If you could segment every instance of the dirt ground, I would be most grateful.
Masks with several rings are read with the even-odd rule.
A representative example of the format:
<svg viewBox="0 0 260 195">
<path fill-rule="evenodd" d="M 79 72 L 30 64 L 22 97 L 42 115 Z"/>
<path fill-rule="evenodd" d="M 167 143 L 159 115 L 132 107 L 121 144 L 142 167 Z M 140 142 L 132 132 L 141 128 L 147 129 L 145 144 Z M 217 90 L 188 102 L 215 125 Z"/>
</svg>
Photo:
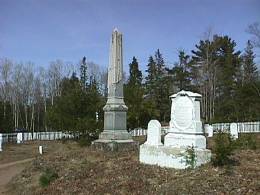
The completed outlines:
<svg viewBox="0 0 260 195">
<path fill-rule="evenodd" d="M 56 143 L 54 142 L 25 142 L 27 143 L 19 144 L 10 144 L 4 145 L 4 149 L 0 154 L 0 194 L 6 194 L 7 186 L 7 185 L 12 179 L 15 176 L 23 171 L 29 163 L 31 161 L 38 156 L 39 156 L 38 149 L 38 145 L 43 145 L 45 149 L 46 150 L 50 152 L 54 149 L 55 149 Z"/>
<path fill-rule="evenodd" d="M 33 159 L 31 158 L 32 159 L 28 159 L 12 162 L 10 163 L 0 164 L 0 194 L 4 194 L 8 192 L 5 191 L 7 190 L 6 185 L 10 182 L 13 177 L 22 172 L 23 169 L 25 168 L 26 164 L 27 163 Z"/>
<path fill-rule="evenodd" d="M 73 142 L 68 142 L 64 144 L 58 143 L 53 146 L 54 150 L 49 150 L 42 156 L 38 156 L 26 166 L 27 167 L 8 184 L 8 194 L 24 194 L 28 195 L 33 194 L 104 194 L 147 194 L 151 195 L 156 194 L 248 194 L 260 194 L 260 150 L 242 150 L 236 151 L 233 157 L 238 162 L 236 165 L 225 167 L 214 167 L 211 163 L 196 169 L 178 170 L 162 168 L 155 166 L 140 164 L 138 158 L 138 151 L 119 153 L 106 153 L 94 150 L 89 147 L 79 147 L 77 143 Z M 39 177 L 49 168 L 58 175 L 58 178 L 52 182 L 46 187 L 42 187 L 39 183 Z"/>
</svg>

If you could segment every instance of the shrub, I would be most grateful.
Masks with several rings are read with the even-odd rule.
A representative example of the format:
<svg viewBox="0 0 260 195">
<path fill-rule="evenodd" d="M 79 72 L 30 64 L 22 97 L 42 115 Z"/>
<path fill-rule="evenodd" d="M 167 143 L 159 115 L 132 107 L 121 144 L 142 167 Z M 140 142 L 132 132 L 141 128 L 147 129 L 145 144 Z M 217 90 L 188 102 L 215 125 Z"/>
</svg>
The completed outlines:
<svg viewBox="0 0 260 195">
<path fill-rule="evenodd" d="M 248 149 L 253 150 L 257 149 L 257 141 L 255 136 L 251 134 L 241 134 L 237 140 L 235 142 L 235 147 L 238 149 Z"/>
<path fill-rule="evenodd" d="M 69 139 L 64 136 L 63 135 L 61 140 L 62 144 L 65 144 Z"/>
<path fill-rule="evenodd" d="M 232 162 L 231 157 L 232 154 L 234 149 L 235 149 L 234 144 L 234 142 L 232 136 L 231 137 L 230 133 L 225 133 L 222 131 L 218 131 L 214 137 L 214 145 L 213 149 L 214 155 L 212 161 L 213 159 L 213 165 L 218 166 L 222 166 L 230 164 Z"/>
<path fill-rule="evenodd" d="M 195 150 L 193 145 L 192 147 L 188 147 L 186 150 L 185 161 L 186 159 L 186 165 L 188 165 L 188 167 L 194 169 L 196 165 L 196 155 Z"/>
<path fill-rule="evenodd" d="M 41 176 L 40 175 L 39 182 L 42 187 L 46 187 L 47 186 L 53 181 L 58 178 L 58 175 L 53 169 L 47 168 Z"/>
<path fill-rule="evenodd" d="M 85 135 L 81 135 L 78 141 L 79 145 L 82 147 L 86 146 L 90 146 L 92 141 L 94 140 L 92 137 L 87 134 L 83 134 Z"/>
</svg>

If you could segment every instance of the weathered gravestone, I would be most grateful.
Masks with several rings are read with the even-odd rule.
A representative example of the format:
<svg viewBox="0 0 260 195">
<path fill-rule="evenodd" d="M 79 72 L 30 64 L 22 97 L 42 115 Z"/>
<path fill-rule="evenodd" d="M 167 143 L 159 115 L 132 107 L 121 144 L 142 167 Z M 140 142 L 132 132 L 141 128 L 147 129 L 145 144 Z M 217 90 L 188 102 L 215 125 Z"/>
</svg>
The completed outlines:
<svg viewBox="0 0 260 195">
<path fill-rule="evenodd" d="M 187 91 L 180 91 L 180 92 L 171 96 L 172 101 L 171 114 L 170 128 L 165 138 L 164 145 L 156 147 L 144 144 L 140 146 L 140 161 L 146 164 L 150 164 L 173 168 L 182 169 L 189 167 L 186 162 L 187 152 L 187 148 L 194 147 L 195 159 L 195 167 L 199 166 L 206 163 L 210 161 L 211 155 L 211 151 L 206 148 L 206 139 L 203 134 L 202 125 L 200 118 L 200 105 L 201 95 Z M 149 131 L 148 134 L 149 137 Z"/>
<path fill-rule="evenodd" d="M 159 121 L 155 120 L 151 120 L 148 124 L 147 135 L 147 141 L 143 144 L 156 146 L 160 146 L 162 145 L 161 138 L 161 125 Z"/>
<path fill-rule="evenodd" d="M 236 139 L 238 138 L 238 127 L 237 123 L 231 123 L 230 126 L 230 133 L 233 138 Z"/>
<path fill-rule="evenodd" d="M 2 151 L 2 147 L 3 139 L 2 134 L 0 134 L 0 153 Z"/>
<path fill-rule="evenodd" d="M 138 142 L 134 142 L 131 135 L 127 130 L 126 123 L 127 111 L 128 109 L 124 102 L 123 89 L 124 82 L 123 79 L 123 64 L 122 35 L 116 28 L 112 34 L 110 54 L 108 73 L 108 95 L 106 104 L 104 108 L 104 131 L 99 135 L 99 139 L 92 142 L 92 147 L 103 150 L 113 151 L 126 150 L 134 150 L 138 148 Z"/>
</svg>

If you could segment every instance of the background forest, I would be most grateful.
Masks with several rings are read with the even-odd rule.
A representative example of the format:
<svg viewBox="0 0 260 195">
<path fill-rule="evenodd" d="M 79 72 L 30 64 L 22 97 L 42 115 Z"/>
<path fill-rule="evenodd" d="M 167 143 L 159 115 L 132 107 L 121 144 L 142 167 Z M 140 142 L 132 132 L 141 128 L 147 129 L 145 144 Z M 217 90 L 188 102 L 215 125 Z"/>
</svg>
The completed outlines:
<svg viewBox="0 0 260 195">
<path fill-rule="evenodd" d="M 230 37 L 218 35 L 210 36 L 198 42 L 189 54 L 182 50 L 178 51 L 178 58 L 174 64 L 166 64 L 163 55 L 159 49 L 152 55 L 148 57 L 146 70 L 142 72 L 139 68 L 138 59 L 134 56 L 129 66 L 129 70 L 126 71 L 124 92 L 125 102 L 128 107 L 128 128 L 146 127 L 149 120 L 158 119 L 164 126 L 169 122 L 171 104 L 169 96 L 181 90 L 189 90 L 202 94 L 202 117 L 205 122 L 210 123 L 217 122 L 254 121 L 260 119 L 260 78 L 255 54 L 253 49 L 260 49 L 260 30 L 258 24 L 253 24 L 248 29 L 255 39 L 247 42 L 243 51 L 236 50 L 236 41 Z M 46 69 L 37 67 L 32 63 L 17 63 L 11 60 L 3 58 L 0 62 L 0 132 L 11 132 L 16 129 L 30 131 L 49 131 L 53 130 L 72 131 L 81 131 L 96 132 L 97 129 L 102 130 L 103 122 L 103 109 L 106 99 L 107 71 L 103 71 L 97 64 L 87 61 L 84 56 L 78 64 L 69 64 L 60 60 L 52 61 Z"/>
</svg>

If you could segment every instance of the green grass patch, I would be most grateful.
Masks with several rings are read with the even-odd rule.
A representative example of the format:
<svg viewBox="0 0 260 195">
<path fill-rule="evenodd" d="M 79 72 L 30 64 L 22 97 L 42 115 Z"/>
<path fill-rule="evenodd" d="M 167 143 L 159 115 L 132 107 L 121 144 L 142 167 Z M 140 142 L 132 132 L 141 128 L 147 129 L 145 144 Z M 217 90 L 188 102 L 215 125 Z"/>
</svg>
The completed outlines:
<svg viewBox="0 0 260 195">
<path fill-rule="evenodd" d="M 49 168 L 45 170 L 42 174 L 39 179 L 39 182 L 42 187 L 46 187 L 47 186 L 53 181 L 58 178 L 58 174 L 52 169 Z"/>
</svg>

